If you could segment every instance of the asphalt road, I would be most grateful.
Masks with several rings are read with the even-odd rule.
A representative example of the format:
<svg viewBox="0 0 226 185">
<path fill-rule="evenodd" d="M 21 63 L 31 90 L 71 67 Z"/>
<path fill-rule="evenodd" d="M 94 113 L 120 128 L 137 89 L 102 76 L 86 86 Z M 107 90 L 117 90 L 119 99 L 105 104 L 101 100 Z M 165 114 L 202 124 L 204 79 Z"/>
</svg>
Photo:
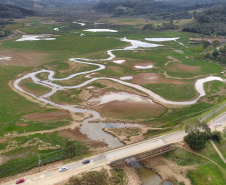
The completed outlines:
<svg viewBox="0 0 226 185">
<path fill-rule="evenodd" d="M 68 170 L 63 172 L 59 172 L 57 168 L 39 173 L 38 173 L 31 175 L 25 176 L 25 181 L 24 185 L 28 184 L 37 185 L 43 184 L 44 185 L 52 185 L 55 183 L 59 182 L 68 178 L 73 175 L 92 169 L 109 164 L 113 161 L 119 159 L 133 155 L 163 146 L 164 145 L 176 142 L 181 141 L 185 135 L 184 131 L 181 132 L 179 132 L 167 135 L 150 140 L 147 140 L 142 142 L 127 146 L 121 147 L 99 155 L 91 157 L 90 160 L 92 161 L 88 164 L 82 164 L 82 161 L 74 162 L 66 165 L 68 168 Z M 0 184 L 10 185 L 15 183 L 17 179 L 12 179 L 14 180 Z M 63 166 L 59 166 L 59 168 L 61 167 Z"/>
<path fill-rule="evenodd" d="M 58 169 L 63 166 L 60 166 L 57 168 L 30 175 L 24 177 L 26 181 L 25 181 L 24 185 L 28 184 L 37 185 L 43 184 L 44 185 L 52 185 L 55 183 L 65 180 L 71 176 L 83 172 L 103 166 L 109 164 L 113 161 L 126 157 L 140 153 L 160 147 L 164 145 L 177 142 L 182 141 L 185 135 L 187 134 L 183 131 L 171 134 L 148 140 L 130 145 L 121 147 L 99 155 L 94 156 L 90 158 L 91 162 L 88 164 L 82 164 L 82 161 L 72 162 L 74 163 L 67 164 L 68 170 L 63 172 L 59 172 Z M 213 124 L 209 124 L 212 130 L 218 130 L 222 131 L 226 124 L 226 112 L 213 120 L 211 123 L 220 123 L 223 125 L 217 127 Z M 16 184 L 15 183 L 17 179 L 10 180 L 12 181 L 2 183 L 0 184 L 8 185 Z"/>
</svg>

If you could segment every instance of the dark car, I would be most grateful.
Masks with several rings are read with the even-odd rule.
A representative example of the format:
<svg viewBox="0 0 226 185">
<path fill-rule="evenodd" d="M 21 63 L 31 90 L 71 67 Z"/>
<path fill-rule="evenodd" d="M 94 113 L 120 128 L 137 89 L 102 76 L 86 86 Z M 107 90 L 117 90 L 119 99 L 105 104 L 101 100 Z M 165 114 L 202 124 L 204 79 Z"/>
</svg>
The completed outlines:
<svg viewBox="0 0 226 185">
<path fill-rule="evenodd" d="M 81 163 L 85 164 L 90 163 L 90 160 L 88 159 L 86 160 L 85 160 Z"/>
<path fill-rule="evenodd" d="M 25 182 L 25 180 L 26 179 L 22 178 L 18 180 L 17 179 L 16 184 L 19 184 Z"/>
</svg>

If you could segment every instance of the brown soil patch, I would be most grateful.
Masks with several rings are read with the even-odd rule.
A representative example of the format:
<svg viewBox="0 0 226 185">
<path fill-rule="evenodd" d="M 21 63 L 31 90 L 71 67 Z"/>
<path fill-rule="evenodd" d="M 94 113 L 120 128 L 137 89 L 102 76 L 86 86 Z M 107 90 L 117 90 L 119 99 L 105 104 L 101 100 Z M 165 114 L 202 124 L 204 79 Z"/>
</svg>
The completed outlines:
<svg viewBox="0 0 226 185">
<path fill-rule="evenodd" d="M 130 128 L 105 128 L 104 131 L 116 137 L 122 142 L 125 144 L 130 144 L 142 141 L 146 138 L 143 135 L 143 130 L 147 130 L 145 129 L 138 128 L 132 127 Z"/>
<path fill-rule="evenodd" d="M 60 111 L 56 111 L 41 113 L 32 113 L 24 116 L 23 118 L 27 119 L 31 121 L 41 121 L 56 120 L 66 118 L 70 116 L 70 112 L 66 110 L 58 110 Z"/>
<path fill-rule="evenodd" d="M 199 72 L 201 68 L 200 66 L 191 66 L 183 64 L 176 63 L 172 63 L 167 66 L 167 70 L 174 72 L 182 71 L 186 72 L 190 72 L 195 73 Z"/>
<path fill-rule="evenodd" d="M 76 128 L 74 129 L 67 129 L 59 131 L 59 136 L 64 137 L 69 139 L 80 140 L 84 141 L 85 140 L 90 140 L 87 136 L 86 134 L 82 134 L 79 129 L 80 128 Z"/>
<path fill-rule="evenodd" d="M 84 101 L 87 101 L 91 96 L 92 98 L 92 94 L 88 91 L 90 90 L 84 90 L 79 94 L 79 98 Z"/>
<path fill-rule="evenodd" d="M 24 123 L 16 123 L 17 126 L 25 127 L 29 124 Z"/>
<path fill-rule="evenodd" d="M 177 80 L 168 80 L 161 76 L 161 75 L 154 73 L 140 73 L 136 75 L 135 75 L 132 81 L 134 83 L 139 85 L 150 84 L 166 83 L 175 84 L 186 84 L 186 82 Z"/>
<path fill-rule="evenodd" d="M 139 69 L 134 66 L 140 66 L 144 67 L 148 66 L 153 65 L 154 68 L 154 64 L 149 62 L 150 63 L 136 63 L 133 67 L 134 70 L 146 70 L 144 69 Z M 149 70 L 153 68 L 149 68 L 148 70 Z"/>
<path fill-rule="evenodd" d="M 161 176 L 162 180 L 167 180 L 167 179 L 175 184 L 178 184 L 175 182 L 175 178 L 177 182 L 184 182 L 184 184 L 189 185 L 191 185 L 191 183 L 189 179 L 187 177 L 187 171 L 190 170 L 194 169 L 194 167 L 192 166 L 180 166 L 176 164 L 169 160 L 168 160 L 161 156 L 157 156 L 157 157 L 150 158 L 145 160 L 145 167 L 151 168 L 152 170 L 156 172 Z"/>
<path fill-rule="evenodd" d="M 2 138 L 1 140 L 0 138 L 0 143 L 4 143 L 6 140 L 6 138 Z"/>
<path fill-rule="evenodd" d="M 39 52 L 35 51 L 36 52 L 30 51 L 26 51 L 16 52 L 12 50 L 3 50 L 1 51 L 0 52 L 0 57 L 11 57 L 11 59 L 7 61 L 8 60 L 0 60 L 0 63 L 3 63 L 7 65 L 22 66 L 30 67 L 31 66 L 37 66 L 45 63 L 49 61 L 46 60 L 49 55 L 49 54 L 43 52 Z"/>
<path fill-rule="evenodd" d="M 165 57 L 170 60 L 172 61 L 170 62 L 181 62 L 179 60 L 173 57 L 169 56 Z"/>
<path fill-rule="evenodd" d="M 25 79 L 18 84 L 21 88 L 25 90 L 25 91 L 34 95 L 37 97 L 39 97 L 52 91 L 51 90 L 51 89 L 47 87 L 39 85 L 40 84 L 35 84 L 31 78 L 27 79 Z M 36 85 L 38 86 L 36 87 L 40 86 L 40 88 L 39 89 L 29 88 L 26 84 L 26 82 L 33 85 L 33 84 Z"/>
<path fill-rule="evenodd" d="M 124 102 L 118 101 L 114 101 L 109 103 L 104 104 L 94 107 L 94 111 L 95 110 L 100 113 L 101 116 L 103 117 L 107 117 L 119 119 L 149 119 L 153 117 L 157 116 L 163 113 L 164 113 L 165 109 L 164 107 L 160 105 L 155 103 L 138 102 L 122 101 Z"/>
</svg>

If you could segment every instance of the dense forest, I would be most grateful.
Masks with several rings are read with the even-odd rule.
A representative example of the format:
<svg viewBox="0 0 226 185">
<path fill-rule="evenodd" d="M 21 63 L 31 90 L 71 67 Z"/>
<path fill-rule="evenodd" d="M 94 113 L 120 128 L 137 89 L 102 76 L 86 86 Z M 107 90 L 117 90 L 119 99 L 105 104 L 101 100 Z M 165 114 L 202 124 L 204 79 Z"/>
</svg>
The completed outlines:
<svg viewBox="0 0 226 185">
<path fill-rule="evenodd" d="M 195 33 L 199 33 L 209 35 L 226 35 L 226 5 L 223 6 L 221 5 L 210 8 L 202 12 L 198 13 L 196 13 L 195 18 L 194 16 L 196 23 L 193 25 L 191 25 L 184 28 L 183 31 L 191 32 Z"/>
<path fill-rule="evenodd" d="M 147 1 L 139 1 L 130 2 L 132 1 L 128 1 L 124 2 L 101 2 L 95 5 L 94 8 L 95 11 L 107 13 L 112 13 L 116 16 L 127 15 L 144 15 L 156 13 L 165 12 L 173 12 L 179 9 L 179 7 L 175 5 L 172 5 L 167 3 Z"/>
<path fill-rule="evenodd" d="M 34 11 L 25 9 L 20 7 L 8 5 L 0 4 L 0 18 L 3 19 L 7 19 L 7 18 L 11 19 L 18 18 L 16 19 L 20 18 L 24 18 L 26 16 L 31 16 L 35 15 L 35 12 Z"/>
<path fill-rule="evenodd" d="M 15 23 L 13 19 L 25 18 L 23 17 L 27 16 L 31 16 L 35 15 L 35 13 L 34 11 L 25 9 L 20 7 L 8 5 L 2 4 L 0 4 L 0 37 L 4 37 L 10 35 L 10 29 L 9 31 L 6 27 L 5 29 L 5 25 L 9 24 L 13 24 Z"/>
<path fill-rule="evenodd" d="M 102 1 L 94 6 L 93 9 L 98 12 L 111 13 L 115 16 L 130 15 L 151 15 L 155 14 L 156 15 L 164 13 L 167 14 L 178 12 L 174 15 L 176 19 L 177 15 L 178 16 L 177 14 L 181 12 L 186 12 L 180 15 L 187 18 L 192 16 L 188 13 L 188 11 L 201 9 L 202 8 L 206 8 L 213 5 L 207 4 L 196 4 L 189 6 L 182 6 L 179 4 L 171 3 L 167 1 L 168 2 L 150 1 L 144 0 L 142 1 L 128 1 L 112 2 L 108 2 Z"/>
<path fill-rule="evenodd" d="M 225 0 L 198 0 L 200 1 L 194 0 L 158 0 L 164 2 L 168 2 L 176 4 L 184 7 L 187 6 L 193 6 L 199 4 L 214 4 L 212 3 L 216 4 L 221 3 L 226 3 Z"/>
</svg>

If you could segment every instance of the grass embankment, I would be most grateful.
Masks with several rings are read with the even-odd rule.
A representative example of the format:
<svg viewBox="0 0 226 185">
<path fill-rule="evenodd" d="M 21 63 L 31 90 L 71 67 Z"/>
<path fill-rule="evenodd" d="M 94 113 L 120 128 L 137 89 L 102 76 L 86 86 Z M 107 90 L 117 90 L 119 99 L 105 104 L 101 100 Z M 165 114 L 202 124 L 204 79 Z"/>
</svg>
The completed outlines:
<svg viewBox="0 0 226 185">
<path fill-rule="evenodd" d="M 210 161 L 202 157 L 192 153 L 180 148 L 175 149 L 177 150 L 164 154 L 164 157 L 176 163 L 177 165 L 182 166 L 190 166 L 196 168 L 192 170 L 188 170 L 187 175 L 187 176 L 191 181 L 192 185 L 214 185 L 212 184 L 224 185 L 226 180 L 225 169 L 220 168 Z M 218 154 L 213 150 L 214 151 L 207 149 L 205 150 L 209 153 L 214 153 L 214 155 Z M 203 155 L 202 151 L 201 154 Z"/>
<path fill-rule="evenodd" d="M 13 159 L 0 166 L 0 178 L 16 174 L 21 172 L 26 171 L 38 166 L 38 155 L 40 155 L 41 165 L 44 165 L 56 161 L 62 160 L 68 158 L 68 153 L 71 153 L 72 151 L 66 147 L 68 140 L 64 138 L 59 137 L 57 132 L 50 134 L 35 134 L 30 136 L 24 137 L 16 137 L 12 139 L 9 138 L 7 141 L 8 144 L 4 143 L 1 143 L 0 146 L 1 151 L 6 150 L 0 154 L 8 156 Z M 74 143 L 77 143 L 78 150 L 81 150 L 77 154 L 79 156 L 86 153 L 87 148 L 79 142 L 75 141 Z M 23 158 L 20 157 L 23 155 Z"/>
</svg>

